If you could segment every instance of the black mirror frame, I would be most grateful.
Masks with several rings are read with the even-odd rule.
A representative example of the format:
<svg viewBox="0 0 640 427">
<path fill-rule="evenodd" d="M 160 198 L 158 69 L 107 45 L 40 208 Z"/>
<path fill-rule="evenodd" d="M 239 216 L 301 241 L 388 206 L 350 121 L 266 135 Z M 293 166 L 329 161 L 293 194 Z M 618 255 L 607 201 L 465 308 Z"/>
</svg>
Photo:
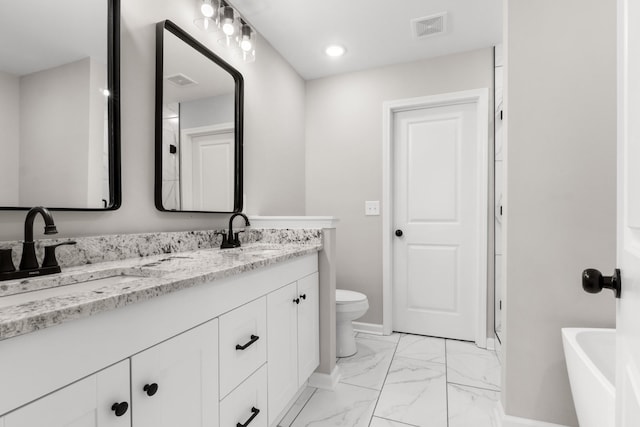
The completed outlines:
<svg viewBox="0 0 640 427">
<path fill-rule="evenodd" d="M 169 20 L 164 20 L 156 24 L 156 72 L 155 133 L 155 187 L 154 196 L 156 208 L 160 211 L 167 212 L 230 213 L 242 211 L 243 205 L 243 105 L 244 81 L 241 73 L 175 24 Z M 235 79 L 235 109 L 234 113 L 235 141 L 234 176 L 234 211 L 205 211 L 171 210 L 165 209 L 162 202 L 162 127 L 163 97 L 164 33 L 166 29 L 226 71 Z"/>
<path fill-rule="evenodd" d="M 50 210 L 55 211 L 111 211 L 119 209 L 122 201 L 121 186 L 121 165 L 120 84 L 120 0 L 108 0 L 108 51 L 108 88 L 111 95 L 108 99 L 108 118 L 109 176 L 109 200 L 105 208 L 79 208 L 57 207 L 46 207 Z M 0 206 L 0 210 L 28 210 L 33 207 L 6 207 Z"/>
</svg>

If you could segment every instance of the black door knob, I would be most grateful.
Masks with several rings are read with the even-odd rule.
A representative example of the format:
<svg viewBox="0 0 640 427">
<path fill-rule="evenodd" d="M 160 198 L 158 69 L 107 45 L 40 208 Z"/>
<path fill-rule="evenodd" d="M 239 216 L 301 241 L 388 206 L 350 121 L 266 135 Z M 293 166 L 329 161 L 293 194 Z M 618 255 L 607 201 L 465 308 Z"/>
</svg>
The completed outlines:
<svg viewBox="0 0 640 427">
<path fill-rule="evenodd" d="M 395 235 L 399 237 L 401 237 L 403 235 L 403 231 L 399 229 L 398 228 L 395 232 Z"/>
<path fill-rule="evenodd" d="M 621 292 L 621 284 L 620 269 L 615 269 L 613 276 L 603 276 L 599 270 L 595 269 L 585 269 L 582 274 L 582 285 L 584 290 L 589 293 L 599 293 L 604 288 L 613 289 L 616 298 L 620 298 Z"/>
<path fill-rule="evenodd" d="M 296 298 L 292 300 L 294 301 L 293 302 L 297 304 L 301 303 L 300 302 L 300 298 Z"/>
<path fill-rule="evenodd" d="M 121 402 L 119 403 L 117 402 L 112 405 L 111 409 L 115 412 L 115 415 L 119 417 L 123 415 L 127 412 L 129 406 L 127 402 Z"/>
<path fill-rule="evenodd" d="M 304 300 L 306 300 L 306 294 L 302 294 L 301 296 L 300 294 L 300 298 Z"/>
<path fill-rule="evenodd" d="M 143 391 L 150 397 L 154 395 L 155 395 L 158 390 L 158 385 L 157 383 L 154 383 L 150 384 L 145 384 L 143 388 Z"/>
</svg>

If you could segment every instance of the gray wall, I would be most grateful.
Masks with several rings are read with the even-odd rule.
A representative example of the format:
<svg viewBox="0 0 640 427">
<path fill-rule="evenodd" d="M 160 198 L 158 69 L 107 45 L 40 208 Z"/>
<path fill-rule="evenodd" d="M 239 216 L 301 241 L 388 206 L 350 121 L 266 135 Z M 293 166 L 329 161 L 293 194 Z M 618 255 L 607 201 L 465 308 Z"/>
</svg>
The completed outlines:
<svg viewBox="0 0 640 427">
<path fill-rule="evenodd" d="M 507 20 L 505 39 L 506 93 L 505 104 L 506 124 L 505 252 L 506 306 L 502 401 L 506 414 L 577 427 L 564 360 L 560 328 L 570 326 L 612 327 L 615 323 L 615 299 L 610 291 L 597 295 L 586 294 L 581 288 L 581 271 L 590 266 L 610 274 L 615 267 L 616 205 L 616 3 L 612 1 L 590 0 L 508 0 L 504 15 Z"/>
<path fill-rule="evenodd" d="M 370 310 L 358 321 L 382 324 L 382 233 L 381 216 L 364 216 L 364 200 L 382 200 L 382 101 L 444 93 L 486 87 L 493 91 L 493 62 L 492 49 L 483 49 L 465 53 L 307 81 L 306 176 L 306 215 L 332 215 L 340 218 L 337 243 L 337 287 L 364 292 L 369 298 Z"/>
<path fill-rule="evenodd" d="M 20 115 L 19 110 L 20 100 L 19 77 L 2 71 L 0 71 L 0 113 L 0 148 L 2 155 L 0 155 L 0 195 L 0 205 L 5 206 L 17 205 L 19 198 L 18 178 L 19 166 L 17 159 L 19 158 L 19 121 Z M 14 183 L 17 185 L 8 185 L 5 183 Z"/>
<path fill-rule="evenodd" d="M 181 129 L 186 129 L 223 123 L 233 123 L 234 119 L 235 94 L 231 93 L 216 96 L 198 99 L 180 103 L 180 122 Z"/>
<path fill-rule="evenodd" d="M 123 184 L 123 206 L 117 211 L 100 213 L 78 212 L 58 212 L 54 214 L 61 237 L 132 232 L 207 229 L 225 224 L 228 215 L 163 213 L 156 210 L 153 203 L 154 179 L 155 22 L 169 18 L 225 58 L 230 59 L 213 37 L 198 30 L 192 22 L 197 13 L 195 2 L 188 0 L 138 0 L 122 2 L 121 37 L 122 174 Z M 289 214 L 304 215 L 304 82 L 282 57 L 260 38 L 256 63 L 244 64 L 230 61 L 245 77 L 245 188 L 249 213 L 265 215 Z M 0 216 L 0 240 L 21 239 L 25 212 L 1 211 Z M 40 235 L 41 227 L 37 226 L 36 238 Z"/>
<path fill-rule="evenodd" d="M 90 129 L 90 59 L 86 58 L 81 60 L 22 76 L 20 80 L 20 138 L 19 173 L 20 197 L 19 206 L 32 206 L 38 204 L 46 206 L 88 206 L 88 201 Z M 98 186 L 102 175 L 99 169 L 94 179 Z M 100 207 L 100 199 L 96 198 L 89 206 Z M 50 173 L 57 168 L 58 172 L 54 174 Z M 102 113 L 97 117 L 102 118 Z"/>
</svg>

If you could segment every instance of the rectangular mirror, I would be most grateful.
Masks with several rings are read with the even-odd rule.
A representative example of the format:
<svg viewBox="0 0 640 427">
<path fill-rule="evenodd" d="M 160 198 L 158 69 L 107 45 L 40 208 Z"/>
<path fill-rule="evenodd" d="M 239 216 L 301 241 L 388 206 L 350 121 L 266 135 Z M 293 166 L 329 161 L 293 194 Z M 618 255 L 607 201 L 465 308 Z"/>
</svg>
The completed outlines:
<svg viewBox="0 0 640 427">
<path fill-rule="evenodd" d="M 54 1 L 22 0 L 18 1 L 0 0 L 0 123 L 0 209 L 28 209 L 38 204 L 56 210 L 114 210 L 120 206 L 119 45 L 120 0 L 58 0 Z"/>
<path fill-rule="evenodd" d="M 215 212 L 226 213 L 240 211 L 242 207 L 242 173 L 243 81 L 242 75 L 223 60 L 170 21 L 157 23 L 156 82 L 156 161 L 155 199 L 156 207 L 162 211 Z"/>
</svg>

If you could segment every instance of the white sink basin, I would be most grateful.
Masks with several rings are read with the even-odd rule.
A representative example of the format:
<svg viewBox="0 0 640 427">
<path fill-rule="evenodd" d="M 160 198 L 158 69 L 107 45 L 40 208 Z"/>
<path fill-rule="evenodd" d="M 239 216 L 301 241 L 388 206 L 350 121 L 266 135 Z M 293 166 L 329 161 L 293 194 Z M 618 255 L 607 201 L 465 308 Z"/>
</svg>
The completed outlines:
<svg viewBox="0 0 640 427">
<path fill-rule="evenodd" d="M 115 275 L 107 277 L 73 284 L 65 285 L 38 290 L 0 297 L 0 308 L 39 301 L 54 297 L 90 292 L 94 291 L 99 293 L 99 289 L 107 286 L 118 285 L 141 279 L 141 276 L 127 275 Z"/>
</svg>

